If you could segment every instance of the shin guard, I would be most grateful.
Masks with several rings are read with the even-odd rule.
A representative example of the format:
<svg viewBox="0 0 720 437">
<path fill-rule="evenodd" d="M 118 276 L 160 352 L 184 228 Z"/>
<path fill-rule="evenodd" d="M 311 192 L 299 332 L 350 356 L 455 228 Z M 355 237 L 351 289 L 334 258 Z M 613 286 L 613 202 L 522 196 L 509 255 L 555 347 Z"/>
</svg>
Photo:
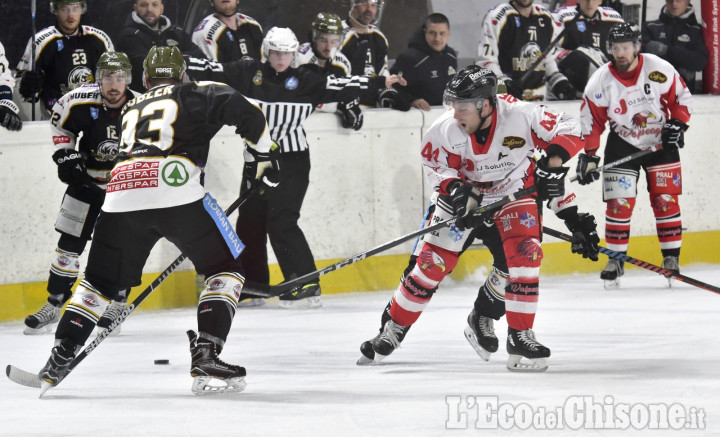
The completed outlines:
<svg viewBox="0 0 720 437">
<path fill-rule="evenodd" d="M 67 307 L 58 325 L 55 336 L 56 340 L 69 339 L 74 343 L 78 345 L 83 345 L 92 332 L 99 319 L 105 311 L 111 300 L 103 295 L 88 282 L 83 280 L 78 286 L 74 294 L 68 303 Z"/>
<path fill-rule="evenodd" d="M 669 194 L 657 194 L 651 193 L 651 203 L 656 222 L 656 229 L 661 249 L 664 254 L 669 251 L 675 250 L 679 252 L 682 240 L 682 225 L 680 208 L 677 195 Z"/>
<path fill-rule="evenodd" d="M 197 313 L 199 338 L 210 341 L 222 348 L 226 340 L 239 301 L 244 279 L 240 274 L 229 272 L 223 272 L 208 277 L 205 282 L 206 286 L 200 295 Z"/>
<path fill-rule="evenodd" d="M 630 233 L 630 222 L 633 210 L 636 202 L 636 198 L 621 198 L 608 200 L 606 204 L 606 219 L 605 236 L 608 249 L 620 252 L 627 252 Z"/>
<path fill-rule="evenodd" d="M 503 242 L 504 248 L 507 255 L 509 274 L 509 281 L 506 288 L 505 297 L 505 304 L 508 326 L 517 330 L 524 330 L 532 328 L 537 307 L 539 291 L 539 271 L 543 254 L 540 242 L 537 238 L 530 238 L 514 237 Z"/>
</svg>

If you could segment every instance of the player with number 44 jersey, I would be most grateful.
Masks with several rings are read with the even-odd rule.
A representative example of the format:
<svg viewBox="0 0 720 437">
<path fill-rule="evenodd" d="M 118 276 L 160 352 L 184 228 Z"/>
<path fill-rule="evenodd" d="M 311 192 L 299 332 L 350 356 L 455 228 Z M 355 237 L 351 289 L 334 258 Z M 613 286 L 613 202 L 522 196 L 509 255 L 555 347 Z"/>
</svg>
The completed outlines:
<svg viewBox="0 0 720 437">
<path fill-rule="evenodd" d="M 609 249 L 625 253 L 628 248 L 631 218 L 637 195 L 637 185 L 640 169 L 644 169 L 647 175 L 648 189 L 663 257 L 663 267 L 678 273 L 682 233 L 681 215 L 678 196 L 682 193 L 682 179 L 679 150 L 684 146 L 684 133 L 687 129 L 692 108 L 691 95 L 680 75 L 670 63 L 652 54 L 640 53 L 640 30 L 634 23 L 618 23 L 611 28 L 608 38 L 613 61 L 599 68 L 588 81 L 581 106 L 581 120 L 583 133 L 586 139 L 585 153 L 578 156 L 577 178 L 581 184 L 589 183 L 600 177 L 593 171 L 599 164 L 600 136 L 609 122 L 610 130 L 604 152 L 606 163 L 616 161 L 638 151 L 662 144 L 662 150 L 607 170 L 603 172 L 603 198 L 606 203 L 606 222 L 605 235 Z M 611 259 L 601 275 L 607 288 L 617 288 L 625 269 L 622 261 Z"/>
</svg>

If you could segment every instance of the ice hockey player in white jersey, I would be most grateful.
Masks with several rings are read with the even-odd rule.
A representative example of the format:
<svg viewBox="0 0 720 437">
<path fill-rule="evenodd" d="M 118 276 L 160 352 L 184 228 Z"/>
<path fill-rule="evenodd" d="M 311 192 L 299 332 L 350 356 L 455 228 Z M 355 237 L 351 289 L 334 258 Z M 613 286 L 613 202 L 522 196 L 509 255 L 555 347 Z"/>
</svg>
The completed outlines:
<svg viewBox="0 0 720 437">
<path fill-rule="evenodd" d="M 575 88 L 578 94 L 577 98 L 581 97 L 588 79 L 600 66 L 608 62 L 611 58 L 607 39 L 610 28 L 614 25 L 624 21 L 621 15 L 616 11 L 609 7 L 600 6 L 601 0 L 579 0 L 577 5 L 564 7 L 554 12 L 555 19 L 562 24 L 564 35 L 558 47 L 554 54 L 560 71 L 565 75 Z"/>
<path fill-rule="evenodd" d="M 546 51 L 561 29 L 550 12 L 540 5 L 533 4 L 533 0 L 514 0 L 507 3 L 501 3 L 489 11 L 483 20 L 481 36 L 478 48 L 476 64 L 491 69 L 500 79 L 509 94 L 524 100 L 544 100 L 549 96 L 548 91 L 556 98 L 562 100 L 575 98 L 575 91 L 565 76 L 559 72 L 554 56 L 549 55 L 530 73 L 525 83 L 521 83 L 523 77 L 542 53 Z"/>
<path fill-rule="evenodd" d="M 195 29 L 192 35 L 192 40 L 204 53 L 207 58 L 219 62 L 228 62 L 240 59 L 246 55 L 260 61 L 263 32 L 261 25 L 251 17 L 237 11 L 239 0 L 209 0 L 211 6 L 215 12 L 203 19 Z"/>
<path fill-rule="evenodd" d="M 640 30 L 634 23 L 620 23 L 611 28 L 609 36 L 613 61 L 597 70 L 587 84 L 581 108 L 582 131 L 586 139 L 585 152 L 578 156 L 577 174 L 580 184 L 586 184 L 598 179 L 598 174 L 591 171 L 601 162 L 597 153 L 600 146 L 600 137 L 609 122 L 610 130 L 604 152 L 605 162 L 612 162 L 661 143 L 662 150 L 607 170 L 603 172 L 603 198 L 606 203 L 606 218 L 605 237 L 609 249 L 625 253 L 628 247 L 631 218 L 637 195 L 637 185 L 640 169 L 646 172 L 650 202 L 654 213 L 664 268 L 679 272 L 679 259 L 682 237 L 682 226 L 679 199 L 682 189 L 682 177 L 679 151 L 684 145 L 684 133 L 688 128 L 692 106 L 691 95 L 680 75 L 670 63 L 652 54 L 640 53 Z M 624 263 L 611 258 L 601 276 L 607 288 L 617 288 L 624 271 Z"/>
<path fill-rule="evenodd" d="M 41 30 L 28 41 L 24 54 L 17 67 L 18 75 L 22 74 L 20 81 L 20 94 L 28 101 L 39 98 L 49 114 L 57 100 L 63 95 L 82 84 L 95 82 L 93 71 L 102 54 L 115 49 L 107 34 L 91 26 L 81 25 L 81 16 L 87 9 L 85 0 L 54 0 L 50 2 L 50 7 L 57 19 L 57 24 Z M 35 70 L 32 69 L 32 43 L 35 47 Z"/>
<path fill-rule="evenodd" d="M 583 148 L 579 122 L 564 114 L 556 112 L 544 106 L 520 101 L 508 94 L 497 95 L 497 77 L 491 70 L 473 65 L 461 70 L 448 84 L 444 100 L 449 110 L 436 120 L 422 139 L 421 156 L 426 176 L 437 197 L 432 223 L 458 216 L 457 224 L 436 233 L 425 234 L 416 264 L 404 278 L 395 292 L 389 311 L 390 318 L 377 336 L 361 347 L 364 359 L 378 362 L 394 351 L 430 301 L 439 284 L 454 268 L 467 240 L 484 236 L 490 226 L 495 226 L 507 261 L 508 275 L 505 290 L 505 306 L 508 325 L 507 348 L 509 354 L 508 369 L 514 371 L 546 371 L 550 350 L 537 340 L 532 329 L 539 291 L 539 271 L 543 255 L 540 243 L 542 233 L 539 206 L 541 200 L 559 201 L 565 198 L 564 177 L 568 170 L 561 165 Z M 485 205 L 533 184 L 537 187 L 537 195 L 512 201 L 486 218 L 471 213 L 478 206 Z M 536 148 L 544 151 L 545 157 L 536 162 L 533 157 Z"/>
<path fill-rule="evenodd" d="M 50 268 L 47 289 L 49 296 L 43 308 L 25 318 L 24 333 L 29 335 L 50 333 L 60 319 L 62 306 L 69 300 L 80 269 L 79 259 L 92 235 L 94 226 L 105 198 L 105 189 L 118 154 L 118 127 L 122 106 L 135 95 L 129 88 L 132 65 L 126 54 L 121 52 L 108 52 L 101 56 L 95 71 L 97 84 L 83 85 L 65 95 L 54 105 L 50 123 L 50 131 L 54 148 L 52 158 L 58 169 L 58 179 L 67 186 L 54 228 L 60 235 Z M 107 328 L 125 308 L 126 289 L 110 305 L 97 324 L 101 328 Z M 113 333 L 120 333 L 119 326 Z"/>
<path fill-rule="evenodd" d="M 18 115 L 19 109 L 13 101 L 13 90 L 15 81 L 11 74 L 3 45 L 0 42 L 0 126 L 12 131 L 18 131 L 22 129 L 22 121 Z"/>
</svg>

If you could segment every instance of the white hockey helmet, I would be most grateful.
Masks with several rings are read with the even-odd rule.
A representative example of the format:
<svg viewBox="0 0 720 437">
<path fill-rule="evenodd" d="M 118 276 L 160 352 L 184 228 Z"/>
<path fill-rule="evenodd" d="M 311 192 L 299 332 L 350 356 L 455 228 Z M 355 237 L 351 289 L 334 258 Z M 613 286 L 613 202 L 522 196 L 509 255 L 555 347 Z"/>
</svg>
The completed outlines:
<svg viewBox="0 0 720 437">
<path fill-rule="evenodd" d="M 262 44 L 262 62 L 266 61 L 268 58 L 270 49 L 271 50 L 282 52 L 291 52 L 296 54 L 299 46 L 299 43 L 293 31 L 289 28 L 272 27 L 266 34 Z"/>
</svg>

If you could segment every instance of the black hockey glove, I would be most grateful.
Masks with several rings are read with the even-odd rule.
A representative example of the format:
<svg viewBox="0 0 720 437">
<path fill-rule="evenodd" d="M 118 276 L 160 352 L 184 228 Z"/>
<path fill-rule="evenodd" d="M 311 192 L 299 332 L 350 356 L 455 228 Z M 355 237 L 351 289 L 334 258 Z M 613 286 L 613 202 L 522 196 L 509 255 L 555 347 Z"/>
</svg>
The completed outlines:
<svg viewBox="0 0 720 437">
<path fill-rule="evenodd" d="M 22 128 L 22 122 L 18 114 L 19 109 L 12 100 L 2 99 L 0 102 L 0 125 L 11 131 L 20 131 Z"/>
<path fill-rule="evenodd" d="M 35 71 L 26 71 L 23 75 L 21 79 L 19 90 L 21 95 L 27 100 L 31 100 L 33 96 L 34 96 L 41 91 L 44 83 L 44 77 L 42 73 Z"/>
<path fill-rule="evenodd" d="M 259 180 L 263 183 L 260 189 L 261 194 L 268 188 L 274 188 L 278 186 L 280 182 L 280 166 L 279 161 L 280 147 L 274 142 L 269 152 L 260 152 L 252 148 L 247 148 L 254 161 L 246 162 L 246 169 L 255 168 L 255 180 Z"/>
<path fill-rule="evenodd" d="M 58 176 L 61 181 L 69 185 L 78 184 L 83 184 L 87 179 L 85 163 L 80 152 L 74 149 L 59 149 L 51 156 L 58 167 Z"/>
<path fill-rule="evenodd" d="M 377 103 L 378 107 L 383 108 L 390 108 L 402 111 L 404 112 L 409 110 L 411 108 L 410 104 L 396 89 L 392 88 L 385 88 L 380 92 L 378 96 Z"/>
<path fill-rule="evenodd" d="M 677 119 L 668 119 L 662 128 L 661 138 L 663 149 L 669 152 L 674 149 L 683 148 L 684 146 L 684 131 L 688 129 L 688 125 Z"/>
<path fill-rule="evenodd" d="M 337 108 L 341 115 L 341 122 L 343 127 L 348 129 L 359 130 L 363 124 L 363 114 L 359 105 L 359 97 L 347 103 L 339 102 Z"/>
<path fill-rule="evenodd" d="M 535 177 L 535 184 L 537 188 L 538 197 L 542 200 L 548 200 L 555 197 L 560 197 L 565 195 L 564 179 L 568 171 L 568 169 L 564 167 L 555 167 L 551 168 L 547 167 L 547 158 L 543 158 L 536 163 L 536 168 L 534 173 Z"/>
<path fill-rule="evenodd" d="M 598 261 L 599 245 L 600 240 L 597 231 L 597 224 L 594 216 L 587 213 L 580 213 L 572 220 L 566 220 L 565 223 L 567 227 L 572 233 L 571 249 L 573 253 L 582 254 L 583 258 L 588 258 L 594 261 Z"/>
<path fill-rule="evenodd" d="M 457 180 L 450 183 L 448 189 L 451 198 L 450 201 L 457 219 L 454 225 L 461 231 L 467 229 L 473 228 L 482 223 L 482 216 L 473 216 L 473 210 L 479 206 L 482 200 L 483 195 L 468 185 L 461 181 Z"/>
<path fill-rule="evenodd" d="M 504 76 L 501 80 L 501 82 L 498 87 L 498 94 L 502 94 L 504 93 L 509 94 L 518 99 L 521 100 L 523 99 L 524 90 L 510 78 L 508 76 Z M 504 85 L 504 90 L 502 89 Z"/>
<path fill-rule="evenodd" d="M 551 76 L 547 81 L 547 86 L 556 97 L 559 100 L 572 100 L 576 98 L 576 91 L 575 89 L 568 79 L 563 73 L 557 72 Z"/>
<path fill-rule="evenodd" d="M 600 174 L 596 170 L 600 161 L 600 156 L 591 156 L 584 153 L 578 154 L 578 162 L 576 168 L 576 173 L 577 181 L 582 185 L 589 184 L 599 179 Z"/>
</svg>

